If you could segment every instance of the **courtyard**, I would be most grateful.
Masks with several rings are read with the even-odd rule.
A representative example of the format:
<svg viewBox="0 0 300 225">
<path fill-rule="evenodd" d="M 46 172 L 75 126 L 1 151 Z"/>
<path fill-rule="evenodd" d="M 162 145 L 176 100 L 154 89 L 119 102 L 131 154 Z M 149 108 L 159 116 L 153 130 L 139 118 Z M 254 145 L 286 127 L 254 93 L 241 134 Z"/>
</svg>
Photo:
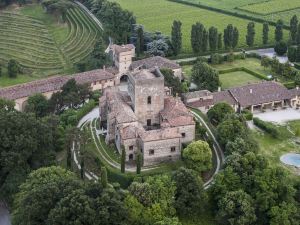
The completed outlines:
<svg viewBox="0 0 300 225">
<path fill-rule="evenodd" d="M 300 120 L 300 111 L 292 108 L 289 108 L 287 109 L 275 111 L 269 111 L 257 113 L 254 114 L 254 117 L 256 117 L 264 121 L 268 122 L 272 122 L 278 124 L 285 124 L 290 121 Z"/>
</svg>

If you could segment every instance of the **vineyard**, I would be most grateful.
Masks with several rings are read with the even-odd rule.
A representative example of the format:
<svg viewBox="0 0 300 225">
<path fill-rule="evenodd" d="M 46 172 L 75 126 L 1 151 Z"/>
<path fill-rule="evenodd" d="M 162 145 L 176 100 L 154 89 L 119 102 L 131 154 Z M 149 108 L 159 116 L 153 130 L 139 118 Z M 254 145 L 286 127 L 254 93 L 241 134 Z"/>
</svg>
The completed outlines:
<svg viewBox="0 0 300 225">
<path fill-rule="evenodd" d="M 86 58 L 91 52 L 97 39 L 101 37 L 101 31 L 98 25 L 82 10 L 77 6 L 68 10 L 66 18 L 66 23 L 59 26 L 57 21 L 48 22 L 52 19 L 50 15 L 43 12 L 41 6 L 37 5 L 32 5 L 20 10 L 6 11 L 0 12 L 0 64 L 6 64 L 9 59 L 16 59 L 20 64 L 25 72 L 22 78 L 13 80 L 6 77 L 0 77 L 0 86 L 5 86 L 41 78 L 49 75 L 60 74 L 73 71 L 74 64 Z"/>
</svg>

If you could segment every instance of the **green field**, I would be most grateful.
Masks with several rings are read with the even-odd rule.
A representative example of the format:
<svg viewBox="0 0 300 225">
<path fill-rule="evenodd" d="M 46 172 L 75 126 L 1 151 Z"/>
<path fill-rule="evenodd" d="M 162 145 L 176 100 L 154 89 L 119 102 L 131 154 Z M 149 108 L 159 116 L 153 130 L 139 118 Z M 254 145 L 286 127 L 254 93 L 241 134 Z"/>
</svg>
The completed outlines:
<svg viewBox="0 0 300 225">
<path fill-rule="evenodd" d="M 294 15 L 299 15 L 300 11 L 300 2 L 297 0 L 288 0 L 290 1 L 282 0 L 238 0 L 240 1 L 234 0 L 184 0 L 182 1 L 190 2 L 196 4 L 200 4 L 204 6 L 208 6 L 213 8 L 220 9 L 227 11 L 231 13 L 238 13 L 244 15 L 251 16 L 266 20 L 275 22 L 279 19 L 282 19 L 288 26 L 290 18 Z"/>
<path fill-rule="evenodd" d="M 262 80 L 246 72 L 242 71 L 235 71 L 237 72 L 233 72 L 221 74 L 219 76 L 222 86 L 223 89 L 227 89 L 229 88 L 236 87 L 248 84 L 256 83 Z"/>
<path fill-rule="evenodd" d="M 218 28 L 219 32 L 223 32 L 224 28 L 230 23 L 239 28 L 240 35 L 239 42 L 239 47 L 246 47 L 245 39 L 247 24 L 251 21 L 227 15 L 182 4 L 166 1 L 168 0 L 154 0 L 150 1 L 146 0 L 114 0 L 119 3 L 120 3 L 122 7 L 131 11 L 132 11 L 137 18 L 137 22 L 145 26 L 146 30 L 153 31 L 160 31 L 170 36 L 173 20 L 179 20 L 182 22 L 183 44 L 183 53 L 191 53 L 190 35 L 191 31 L 191 25 L 199 21 L 204 24 L 208 30 L 209 26 L 214 26 Z M 257 23 L 256 24 L 256 30 L 255 45 L 257 46 L 262 45 L 262 25 Z M 274 43 L 274 30 L 272 26 L 270 30 L 270 41 Z M 285 31 L 285 39 L 289 34 Z"/>
<path fill-rule="evenodd" d="M 64 23 L 58 21 L 52 16 L 45 13 L 40 5 L 27 5 L 21 8 L 13 7 L 0 11 L 0 63 L 4 68 L 9 59 L 16 59 L 23 68 L 24 74 L 21 74 L 15 79 L 8 78 L 5 70 L 0 79 L 0 87 L 7 86 L 30 81 L 51 75 L 69 73 L 74 72 L 74 64 L 86 58 L 92 51 L 96 40 L 101 37 L 101 33 L 100 29 L 95 23 L 87 14 L 77 7 L 68 10 L 66 22 Z"/>
</svg>

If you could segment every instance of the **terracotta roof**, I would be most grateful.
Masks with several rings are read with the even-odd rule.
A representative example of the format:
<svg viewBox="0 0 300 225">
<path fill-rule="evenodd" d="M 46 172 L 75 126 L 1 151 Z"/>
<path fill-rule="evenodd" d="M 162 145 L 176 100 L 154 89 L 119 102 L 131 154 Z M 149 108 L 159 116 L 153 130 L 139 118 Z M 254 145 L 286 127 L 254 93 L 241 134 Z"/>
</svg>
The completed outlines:
<svg viewBox="0 0 300 225">
<path fill-rule="evenodd" d="M 213 99 L 208 99 L 206 100 L 199 100 L 192 102 L 188 103 L 187 105 L 190 107 L 196 108 L 210 106 L 214 105 L 214 103 Z"/>
<path fill-rule="evenodd" d="M 35 81 L 0 89 L 0 97 L 3 98 L 13 100 L 21 98 L 30 96 L 37 93 L 44 93 L 49 92 L 56 91 L 60 90 L 65 83 L 70 79 L 75 78 L 76 82 L 80 84 L 89 83 L 109 79 L 113 79 L 114 75 L 107 71 L 100 69 L 90 71 L 67 76 L 56 76 L 45 79 Z"/>
<path fill-rule="evenodd" d="M 183 97 L 186 99 L 190 99 L 203 97 L 208 96 L 213 94 L 210 91 L 206 90 L 199 90 L 201 91 L 197 91 L 185 93 L 184 92 Z"/>
<path fill-rule="evenodd" d="M 132 139 L 136 138 L 137 130 L 135 126 L 129 125 L 128 126 L 122 127 L 120 127 L 120 133 L 121 137 L 123 140 Z"/>
<path fill-rule="evenodd" d="M 289 99 L 291 98 L 291 94 L 289 90 L 287 88 L 280 84 L 276 82 L 272 81 L 264 81 L 260 83 L 246 85 L 241 87 L 231 88 L 229 91 L 233 97 L 237 100 L 242 107 L 246 107 L 251 105 L 255 105 L 276 101 L 280 101 L 285 99 Z"/>
<path fill-rule="evenodd" d="M 168 125 L 172 127 L 180 126 L 189 125 L 195 124 L 193 117 L 186 107 L 180 99 L 169 96 L 170 97 L 165 98 L 164 101 L 164 108 L 160 113 L 161 116 L 163 120 L 163 122 L 162 126 L 168 126 Z"/>
<path fill-rule="evenodd" d="M 160 69 L 164 68 L 175 69 L 179 69 L 181 68 L 180 65 L 171 60 L 168 59 L 160 56 L 153 56 L 155 57 L 151 57 L 133 62 L 130 67 L 132 68 L 130 69 L 135 69 L 141 67 L 143 67 L 147 69 L 151 69 L 156 67 Z"/>
<path fill-rule="evenodd" d="M 214 92 L 213 95 L 213 104 L 215 104 L 221 102 L 225 102 L 229 104 L 229 105 L 233 105 L 237 104 L 236 100 L 235 99 L 230 93 L 229 91 L 221 91 L 219 92 Z"/>
<path fill-rule="evenodd" d="M 135 49 L 135 46 L 133 44 L 121 45 L 114 45 L 116 44 L 112 45 L 111 47 L 115 53 L 119 53 L 131 51 L 131 50 Z"/>
<path fill-rule="evenodd" d="M 164 129 L 152 130 L 141 132 L 140 131 L 139 135 L 144 142 L 160 140 L 172 139 L 177 138 L 181 138 L 181 134 L 178 133 L 177 129 L 171 128 L 167 129 Z"/>
</svg>

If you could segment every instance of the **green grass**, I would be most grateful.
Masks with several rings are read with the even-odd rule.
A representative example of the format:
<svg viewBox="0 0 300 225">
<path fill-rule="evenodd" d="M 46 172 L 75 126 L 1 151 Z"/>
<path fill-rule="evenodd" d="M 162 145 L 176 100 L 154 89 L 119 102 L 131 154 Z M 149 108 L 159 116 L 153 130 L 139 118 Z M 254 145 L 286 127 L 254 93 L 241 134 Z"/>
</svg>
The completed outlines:
<svg viewBox="0 0 300 225">
<path fill-rule="evenodd" d="M 219 32 L 223 32 L 224 28 L 229 24 L 232 24 L 237 27 L 240 33 L 239 43 L 239 47 L 246 47 L 245 39 L 247 24 L 251 21 L 235 17 L 194 7 L 167 1 L 168 0 L 114 0 L 119 3 L 120 3 L 122 7 L 131 11 L 132 11 L 137 18 L 137 23 L 144 25 L 146 30 L 153 31 L 160 31 L 170 36 L 173 20 L 179 20 L 182 22 L 183 44 L 183 53 L 191 53 L 190 35 L 191 31 L 191 25 L 199 21 L 204 24 L 208 30 L 209 26 L 214 26 L 218 28 Z M 258 46 L 262 45 L 262 24 L 256 23 L 256 27 L 255 46 Z M 270 27 L 270 43 L 274 43 L 274 28 Z M 289 33 L 285 32 L 285 39 L 287 39 Z"/>
<path fill-rule="evenodd" d="M 222 84 L 222 88 L 225 89 L 244 85 L 249 84 L 256 83 L 260 81 L 260 79 L 246 72 L 242 71 L 237 71 L 235 72 L 220 74 L 219 77 Z"/>
</svg>

